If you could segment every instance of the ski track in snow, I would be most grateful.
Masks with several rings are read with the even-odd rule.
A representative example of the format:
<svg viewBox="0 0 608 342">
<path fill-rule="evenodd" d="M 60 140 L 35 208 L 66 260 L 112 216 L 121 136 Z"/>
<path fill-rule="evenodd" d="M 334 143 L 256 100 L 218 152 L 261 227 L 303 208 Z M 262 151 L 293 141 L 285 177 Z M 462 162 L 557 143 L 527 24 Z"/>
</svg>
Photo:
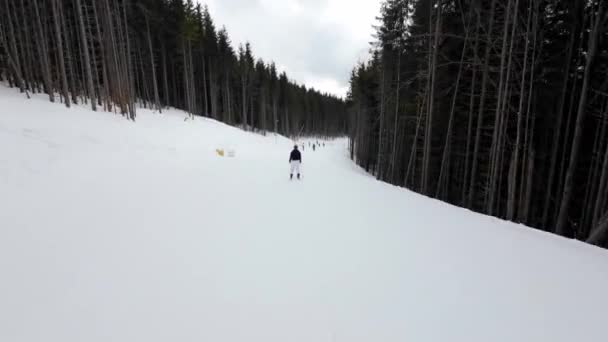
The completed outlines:
<svg viewBox="0 0 608 342">
<path fill-rule="evenodd" d="M 109 113 L 92 113 L 84 105 L 68 109 L 39 95 L 28 101 L 14 89 L 0 88 L 0 340 L 10 342 L 200 341 L 227 342 L 246 341 L 347 342 L 460 341 L 464 342 L 511 341 L 605 341 L 605 319 L 608 312 L 608 251 L 460 209 L 375 180 L 349 161 L 344 140 L 335 140 L 314 152 L 307 146 L 303 152 L 303 181 L 288 180 L 290 140 L 276 135 L 261 137 L 205 118 L 185 123 L 183 113 L 171 109 L 160 115 L 141 109 L 136 124 Z M 235 149 L 236 158 L 218 158 L 215 148 Z"/>
</svg>

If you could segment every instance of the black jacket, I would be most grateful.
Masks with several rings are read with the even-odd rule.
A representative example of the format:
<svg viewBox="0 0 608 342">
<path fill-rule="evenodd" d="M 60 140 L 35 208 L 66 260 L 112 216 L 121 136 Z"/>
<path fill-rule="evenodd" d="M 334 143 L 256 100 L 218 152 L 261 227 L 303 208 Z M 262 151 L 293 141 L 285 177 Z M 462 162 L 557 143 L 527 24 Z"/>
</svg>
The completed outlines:
<svg viewBox="0 0 608 342">
<path fill-rule="evenodd" d="M 291 153 L 290 156 L 289 162 L 295 161 L 299 161 L 302 162 L 302 159 L 300 151 L 294 149 Z"/>
</svg>

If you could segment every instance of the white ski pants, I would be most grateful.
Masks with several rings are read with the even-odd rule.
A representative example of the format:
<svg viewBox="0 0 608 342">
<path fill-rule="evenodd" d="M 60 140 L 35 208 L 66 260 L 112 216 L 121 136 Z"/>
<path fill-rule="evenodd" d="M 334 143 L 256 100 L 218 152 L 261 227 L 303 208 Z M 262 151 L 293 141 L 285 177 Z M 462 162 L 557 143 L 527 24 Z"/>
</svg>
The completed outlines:
<svg viewBox="0 0 608 342">
<path fill-rule="evenodd" d="M 290 163 L 291 169 L 290 173 L 293 175 L 294 174 L 300 174 L 300 168 L 301 162 L 299 161 L 291 161 Z"/>
</svg>

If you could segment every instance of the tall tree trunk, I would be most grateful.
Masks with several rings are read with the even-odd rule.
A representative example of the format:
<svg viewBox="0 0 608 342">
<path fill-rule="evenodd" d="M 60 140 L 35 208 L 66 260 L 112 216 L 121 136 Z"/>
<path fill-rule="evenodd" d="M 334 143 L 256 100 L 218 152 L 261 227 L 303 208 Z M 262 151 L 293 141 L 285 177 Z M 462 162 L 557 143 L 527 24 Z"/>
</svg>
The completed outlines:
<svg viewBox="0 0 608 342">
<path fill-rule="evenodd" d="M 544 202 L 543 212 L 541 220 L 541 225 L 546 228 L 549 223 L 548 222 L 549 212 L 552 200 L 554 178 L 556 173 L 558 154 L 559 148 L 562 144 L 562 125 L 567 94 L 573 52 L 575 44 L 575 31 L 574 28 L 570 35 L 570 42 L 568 45 L 568 49 L 561 93 L 559 97 L 558 112 L 556 116 L 555 133 L 555 137 L 553 141 L 551 152 L 551 157 L 547 182 L 546 194 Z"/>
<path fill-rule="evenodd" d="M 127 9 L 129 4 L 130 4 L 129 0 L 123 0 L 123 9 L 124 31 L 124 35 L 126 43 L 126 65 L 127 71 L 125 76 L 127 77 L 127 95 L 129 110 L 129 116 L 131 120 L 135 121 L 136 113 L 136 109 L 134 105 L 134 99 L 135 95 L 133 89 L 133 73 L 131 51 L 131 47 L 129 29 L 127 18 Z"/>
<path fill-rule="evenodd" d="M 394 124 L 393 143 L 393 147 L 391 155 L 391 182 L 396 182 L 395 175 L 397 155 L 397 135 L 399 124 L 399 113 L 401 85 L 401 57 L 401 47 L 397 47 L 399 48 L 398 54 L 397 73 L 396 97 L 395 112 L 394 111 L 395 118 Z"/>
<path fill-rule="evenodd" d="M 425 102 L 427 97 L 425 95 L 422 102 L 418 108 L 417 123 L 416 122 L 415 134 L 413 139 L 407 168 L 404 180 L 404 184 L 407 188 L 408 180 L 410 175 L 415 173 L 414 169 L 416 169 L 414 165 L 416 160 L 417 148 L 417 143 L 418 143 L 420 127 L 422 123 L 423 109 L 425 106 Z"/>
<path fill-rule="evenodd" d="M 522 73 L 520 87 L 520 94 L 518 111 L 517 116 L 517 130 L 516 137 L 513 160 L 513 170 L 509 174 L 508 183 L 508 192 L 507 215 L 507 220 L 513 220 L 515 215 L 516 201 L 516 192 L 518 180 L 517 178 L 519 167 L 519 159 L 522 131 L 522 123 L 524 107 L 526 79 L 527 74 L 528 58 L 530 39 L 529 35 L 531 22 L 532 1 L 529 6 L 526 30 L 526 39 Z M 516 4 L 516 11 L 518 7 L 518 1 Z M 532 99 L 528 99 L 529 102 Z"/>
<path fill-rule="evenodd" d="M 68 86 L 72 90 L 67 93 L 71 94 L 73 105 L 78 103 L 79 88 L 76 81 L 77 77 L 74 71 L 74 65 L 72 53 L 72 45 L 71 32 L 70 28 L 67 23 L 65 16 L 65 10 L 63 7 L 59 13 L 61 24 L 63 28 L 63 33 L 65 44 L 65 52 L 64 54 L 65 58 L 68 81 Z"/>
<path fill-rule="evenodd" d="M 476 65 L 479 61 L 478 55 L 479 39 L 479 33 L 481 25 L 481 15 L 476 12 L 477 21 L 476 19 L 475 42 L 473 50 L 473 71 L 471 85 L 471 93 L 469 99 L 469 106 L 467 130 L 466 149 L 465 153 L 464 176 L 462 184 L 461 205 L 465 208 L 467 205 L 467 196 L 469 176 L 470 166 L 470 158 L 473 122 L 475 110 L 475 94 L 477 82 L 477 73 L 478 69 Z"/>
<path fill-rule="evenodd" d="M 603 196 L 608 180 L 608 144 L 607 142 L 603 156 L 600 179 L 597 191 L 597 195 L 595 201 L 592 218 L 592 227 L 596 227 L 600 218 L 601 211 L 603 207 Z M 606 120 L 605 118 L 602 120 Z"/>
<path fill-rule="evenodd" d="M 96 105 L 96 96 L 93 83 L 93 79 L 91 65 L 91 61 L 89 51 L 87 35 L 82 8 L 81 0 L 74 0 L 76 1 L 75 5 L 77 9 L 80 28 L 81 37 L 83 54 L 84 60 L 84 67 L 86 71 L 87 86 L 90 100 L 93 112 L 97 110 Z"/>
<path fill-rule="evenodd" d="M 273 97 L 273 109 L 272 107 L 273 113 L 273 127 L 274 133 L 278 133 L 278 95 L 276 91 Z"/>
<path fill-rule="evenodd" d="M 188 59 L 187 54 L 186 43 L 183 38 L 182 43 L 183 70 L 184 88 L 184 100 L 185 108 L 187 112 L 189 117 L 192 118 L 192 111 L 190 99 L 190 94 L 189 87 L 190 89 L 189 70 Z"/>
<path fill-rule="evenodd" d="M 32 38 L 30 31 L 30 17 L 26 11 L 24 0 L 20 0 L 21 16 L 22 18 L 21 29 L 22 36 L 21 40 L 24 44 L 21 44 L 23 52 L 21 54 L 24 58 L 25 65 L 24 69 L 26 84 L 26 88 L 33 92 L 37 92 L 38 84 L 38 79 L 35 75 L 35 70 L 38 63 L 34 62 L 34 57 Z"/>
<path fill-rule="evenodd" d="M 215 119 L 219 119 L 219 115 L 217 99 L 217 87 L 216 78 L 214 75 L 214 69 L 211 62 L 208 57 L 207 63 L 208 67 L 209 81 L 210 105 L 211 109 L 211 116 Z"/>
<path fill-rule="evenodd" d="M 204 55 L 204 49 L 203 52 L 202 62 L 203 82 L 203 115 L 207 117 L 210 116 L 209 109 L 208 85 L 208 78 L 207 67 L 206 58 Z"/>
<path fill-rule="evenodd" d="M 39 54 L 41 57 L 42 69 L 42 73 L 45 89 L 45 90 L 49 96 L 50 103 L 55 101 L 54 90 L 52 83 L 52 79 L 50 63 L 49 56 L 49 50 L 47 44 L 47 40 L 43 29 L 38 2 L 39 1 L 33 1 L 34 10 L 36 18 L 36 22 L 38 38 L 38 43 L 36 44 L 39 50 Z"/>
<path fill-rule="evenodd" d="M 496 193 L 496 186 L 501 168 L 499 155 L 502 153 L 500 140 L 502 136 L 504 114 L 503 113 L 503 103 L 506 99 L 504 95 L 507 90 L 509 81 L 505 81 L 505 74 L 507 55 L 511 61 L 508 46 L 508 42 L 509 28 L 512 4 L 512 0 L 508 0 L 503 31 L 500 67 L 500 76 L 497 96 L 498 100 L 496 105 L 494 126 L 491 149 L 490 156 L 490 169 L 488 195 L 486 213 L 493 215 Z M 510 72 L 506 71 L 506 77 L 508 78 Z M 517 18 L 517 12 L 513 17 Z"/>
<path fill-rule="evenodd" d="M 428 183 L 430 168 L 432 148 L 433 128 L 433 121 L 435 98 L 437 59 L 439 47 L 439 38 L 441 27 L 442 6 L 440 1 L 437 5 L 437 13 L 435 21 L 435 25 L 433 42 L 432 59 L 429 72 L 430 72 L 430 82 L 429 107 L 426 122 L 426 129 L 424 143 L 422 173 L 422 185 L 421 192 L 428 195 L 430 190 L 428 190 Z M 431 5 L 431 13 L 433 7 Z"/>
<path fill-rule="evenodd" d="M 555 231 L 558 235 L 566 236 L 570 236 L 567 224 L 568 213 L 572 193 L 574 176 L 577 167 L 583 130 L 583 123 L 586 116 L 586 109 L 590 76 L 592 65 L 596 55 L 600 30 L 604 22 L 604 3 L 600 1 L 598 12 L 592 24 L 592 30 L 589 35 L 588 49 L 587 54 L 584 77 L 578 106 L 575 130 L 570 156 L 570 160 L 565 179 L 564 188 Z"/>
<path fill-rule="evenodd" d="M 446 176 L 448 168 L 448 161 L 451 150 L 451 139 L 454 122 L 454 118 L 456 107 L 457 98 L 458 98 L 466 51 L 468 42 L 468 30 L 465 35 L 465 39 L 463 45 L 455 87 L 451 105 L 450 113 L 444 146 L 439 177 L 437 183 L 436 198 L 439 198 L 440 192 L 444 183 L 444 178 L 448 178 Z"/>
<path fill-rule="evenodd" d="M 384 146 L 383 142 L 384 136 L 383 132 L 384 130 L 385 92 L 385 70 L 383 67 L 382 70 L 380 96 L 380 106 L 379 129 L 378 148 L 376 162 L 376 178 L 383 181 L 382 171 L 383 173 L 383 162 Z"/>
<path fill-rule="evenodd" d="M 146 26 L 147 32 L 147 36 L 148 48 L 150 56 L 150 62 L 152 74 L 152 80 L 154 95 L 155 106 L 159 113 L 162 113 L 162 106 L 161 106 L 156 73 L 156 68 L 153 48 L 151 34 L 150 32 L 149 19 L 147 15 L 145 15 Z"/>
<path fill-rule="evenodd" d="M 497 0 L 492 0 L 489 18 L 489 22 L 486 40 L 486 47 L 484 64 L 481 88 L 480 104 L 479 104 L 477 121 L 476 132 L 472 162 L 471 178 L 469 184 L 469 191 L 468 208 L 472 209 L 476 195 L 476 191 L 475 191 L 477 171 L 478 165 L 479 151 L 481 143 L 481 133 L 487 93 L 487 85 L 489 78 L 490 55 L 492 48 L 492 34 L 493 30 L 495 9 Z"/>
<path fill-rule="evenodd" d="M 15 35 L 12 20 L 14 16 L 9 9 L 9 0 L 5 0 L 5 5 L 6 13 L 10 13 L 6 17 L 7 20 L 8 32 L 2 27 L 2 23 L 0 20 L 0 41 L 5 48 L 6 57 L 10 66 L 13 70 L 13 77 L 15 80 L 22 93 L 25 93 L 29 99 L 29 94 L 26 88 L 21 66 L 19 59 L 19 55 L 15 39 Z"/>
<path fill-rule="evenodd" d="M 607 239 L 608 235 L 608 212 L 603 214 L 603 216 L 596 227 L 592 231 L 592 232 L 586 242 L 592 244 L 598 244 L 603 242 Z"/>
<path fill-rule="evenodd" d="M 228 118 L 228 122 L 229 124 L 233 124 L 235 119 L 233 116 L 232 98 L 230 90 L 229 73 L 227 73 L 227 78 L 225 82 L 226 99 L 225 106 L 227 108 Z"/>
<path fill-rule="evenodd" d="M 267 120 L 265 90 L 263 86 L 262 86 L 260 97 L 260 122 L 261 120 L 260 129 L 265 136 L 267 128 L 266 126 Z"/>
<path fill-rule="evenodd" d="M 244 129 L 247 129 L 248 122 L 247 117 L 248 119 L 247 110 L 246 85 L 247 81 L 246 82 L 246 77 L 243 73 L 241 76 L 241 86 L 242 106 L 242 117 L 241 119 Z"/>
<path fill-rule="evenodd" d="M 161 46 L 161 55 L 163 71 L 163 83 L 164 101 L 166 106 L 170 106 L 172 102 L 171 101 L 170 96 L 169 85 L 167 69 L 167 65 L 166 50 L 163 42 Z"/>
<path fill-rule="evenodd" d="M 536 72 L 537 56 L 542 53 L 542 47 L 537 52 L 538 41 L 543 41 L 542 35 L 539 40 L 538 30 L 539 22 L 540 0 L 533 3 L 534 12 L 533 19 L 533 34 L 532 53 L 529 80 L 528 97 L 525 121 L 523 155 L 521 165 L 521 181 L 519 219 L 520 222 L 528 223 L 529 218 L 530 206 L 532 202 L 532 183 L 534 174 L 535 166 L 534 132 L 536 125 L 535 115 L 531 115 L 532 111 L 532 104 L 535 100 L 534 95 L 534 81 Z"/>
<path fill-rule="evenodd" d="M 108 111 L 112 111 L 111 95 L 110 88 L 110 79 L 108 69 L 109 68 L 108 63 L 108 54 L 106 44 L 102 37 L 102 32 L 100 22 L 100 17 L 98 16 L 98 12 L 97 5 L 102 6 L 98 1 L 93 4 L 93 13 L 95 22 L 97 37 L 99 44 L 100 54 L 101 58 L 103 85 L 103 95 L 101 88 L 99 91 L 101 97 L 103 97 L 104 110 Z"/>
<path fill-rule="evenodd" d="M 57 46 L 57 50 L 59 69 L 62 87 L 62 91 L 65 105 L 69 108 L 70 106 L 70 99 L 68 89 L 68 83 L 65 63 L 64 54 L 63 40 L 61 28 L 61 21 L 59 11 L 59 0 L 52 0 L 51 8 L 52 8 L 56 39 Z"/>
</svg>

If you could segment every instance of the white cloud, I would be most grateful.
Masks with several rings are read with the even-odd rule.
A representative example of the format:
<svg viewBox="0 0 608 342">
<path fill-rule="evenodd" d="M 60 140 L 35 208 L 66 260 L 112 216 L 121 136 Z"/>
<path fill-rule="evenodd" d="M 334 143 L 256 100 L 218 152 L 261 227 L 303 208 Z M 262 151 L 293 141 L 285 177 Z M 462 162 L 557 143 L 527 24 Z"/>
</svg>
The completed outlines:
<svg viewBox="0 0 608 342">
<path fill-rule="evenodd" d="M 256 57 L 262 57 L 266 62 L 274 61 L 286 71 L 291 79 L 322 91 L 344 96 L 348 87 L 348 80 L 351 68 L 360 60 L 367 56 L 375 19 L 379 12 L 380 0 L 207 0 L 210 10 L 218 27 L 226 26 L 235 47 L 247 41 L 251 42 Z"/>
</svg>

